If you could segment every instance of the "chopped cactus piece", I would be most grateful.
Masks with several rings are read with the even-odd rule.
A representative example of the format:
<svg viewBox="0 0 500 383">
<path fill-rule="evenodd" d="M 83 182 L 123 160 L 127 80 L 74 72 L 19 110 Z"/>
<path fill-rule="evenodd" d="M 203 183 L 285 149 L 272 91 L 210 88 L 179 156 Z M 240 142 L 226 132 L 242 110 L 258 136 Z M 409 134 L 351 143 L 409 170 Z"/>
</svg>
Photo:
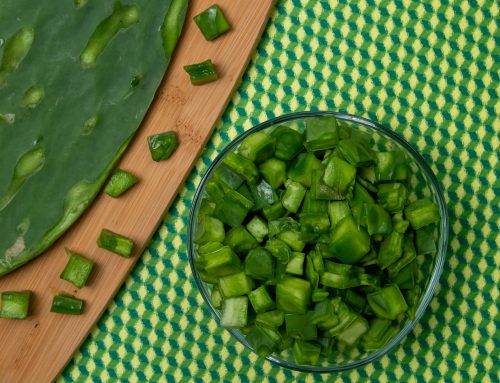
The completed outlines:
<svg viewBox="0 0 500 383">
<path fill-rule="evenodd" d="M 177 137 L 175 132 L 169 131 L 170 132 L 165 132 L 154 135 L 148 137 L 148 144 L 151 155 L 154 161 L 159 161 L 168 159 L 174 152 L 178 145 Z"/>
<path fill-rule="evenodd" d="M 193 19 L 204 36 L 206 40 L 210 41 L 215 39 L 219 36 L 227 32 L 231 28 L 223 13 L 219 6 L 215 4 L 210 7 L 194 17 Z"/>
<path fill-rule="evenodd" d="M 28 316 L 31 293 L 30 291 L 23 291 L 21 292 L 2 292 L 1 296 L 2 300 L 0 306 L 0 318 L 17 319 L 24 319 Z"/>
<path fill-rule="evenodd" d="M 64 293 L 60 293 L 62 294 L 54 295 L 50 311 L 56 313 L 75 315 L 79 315 L 82 313 L 85 301 Z"/>
<path fill-rule="evenodd" d="M 189 74 L 191 83 L 194 85 L 202 85 L 207 83 L 212 82 L 218 79 L 218 74 L 215 67 L 210 59 L 208 59 L 202 62 L 188 65 L 184 66 L 184 70 Z"/>
<path fill-rule="evenodd" d="M 98 247 L 108 250 L 124 257 L 130 257 L 132 253 L 134 245 L 132 240 L 126 237 L 119 234 L 113 232 L 107 229 L 103 229 L 97 241 Z"/>
<path fill-rule="evenodd" d="M 138 183 L 139 179 L 134 175 L 128 172 L 121 169 L 117 169 L 110 179 L 108 183 L 105 188 L 105 193 L 114 198 L 117 198 L 128 190 L 133 186 Z"/>
<path fill-rule="evenodd" d="M 83 287 L 86 283 L 89 276 L 93 268 L 93 262 L 81 255 L 73 252 L 66 248 L 65 250 L 69 257 L 68 262 L 60 276 L 60 278 L 69 282 L 79 288 Z"/>
</svg>

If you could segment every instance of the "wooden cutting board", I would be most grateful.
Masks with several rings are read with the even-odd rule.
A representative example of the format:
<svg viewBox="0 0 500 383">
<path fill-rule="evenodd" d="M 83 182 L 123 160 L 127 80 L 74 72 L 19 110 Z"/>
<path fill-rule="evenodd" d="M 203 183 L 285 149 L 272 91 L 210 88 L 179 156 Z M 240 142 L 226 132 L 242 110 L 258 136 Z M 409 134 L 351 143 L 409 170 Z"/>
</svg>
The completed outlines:
<svg viewBox="0 0 500 383">
<path fill-rule="evenodd" d="M 215 124 L 224 110 L 234 89 L 238 84 L 266 24 L 273 6 L 274 0 L 217 0 L 233 27 L 231 31 L 211 42 L 206 41 L 192 20 L 193 16 L 213 4 L 213 0 L 196 0 L 191 2 L 182 37 L 168 71 L 152 105 L 135 138 L 118 166 L 140 176 L 141 182 L 119 199 L 113 199 L 104 194 L 100 195 L 90 208 L 70 230 L 44 254 L 18 270 L 0 279 L 0 291 L 32 290 L 30 318 L 21 321 L 0 319 L 0 382 L 12 383 L 47 382 L 54 380 L 87 335 L 138 259 L 190 171 L 209 137 Z M 64 246 L 95 261 L 95 267 L 88 286 L 78 289 L 58 278 L 67 261 Z M 151 160 L 146 139 L 150 134 L 175 129 L 180 141 L 179 148 L 169 160 L 157 163 Z M 136 245 L 134 257 L 127 259 L 98 248 L 95 243 L 100 231 L 104 227 L 133 239 Z M 183 66 L 208 59 L 212 59 L 220 75 L 216 82 L 196 87 L 191 85 Z M 84 315 L 74 316 L 51 313 L 50 308 L 53 295 L 62 291 L 70 293 L 86 301 Z"/>
</svg>

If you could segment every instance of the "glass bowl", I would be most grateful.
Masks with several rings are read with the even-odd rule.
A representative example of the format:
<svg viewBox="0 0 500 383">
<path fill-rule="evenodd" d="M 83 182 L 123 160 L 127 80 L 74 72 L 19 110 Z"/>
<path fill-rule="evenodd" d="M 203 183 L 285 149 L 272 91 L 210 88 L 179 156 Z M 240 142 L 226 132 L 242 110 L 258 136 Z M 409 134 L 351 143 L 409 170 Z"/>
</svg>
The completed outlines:
<svg viewBox="0 0 500 383">
<path fill-rule="evenodd" d="M 446 253 L 448 237 L 448 217 L 445 202 L 441 188 L 434 174 L 423 158 L 411 145 L 398 135 L 389 129 L 373 121 L 360 117 L 344 113 L 326 111 L 322 112 L 297 112 L 274 118 L 258 125 L 245 132 L 232 141 L 217 157 L 208 169 L 195 194 L 190 214 L 188 229 L 188 248 L 189 260 L 194 277 L 204 299 L 215 317 L 220 321 L 220 311 L 214 307 L 211 301 L 211 285 L 204 282 L 201 278 L 194 261 L 197 256 L 195 241 L 196 219 L 202 198 L 205 194 L 205 186 L 210 179 L 214 171 L 228 152 L 236 150 L 243 139 L 255 132 L 263 130 L 270 131 L 280 125 L 286 125 L 301 132 L 305 127 L 304 121 L 310 118 L 326 116 L 335 116 L 340 125 L 346 126 L 370 136 L 371 142 L 377 150 L 391 150 L 396 149 L 403 150 L 410 160 L 411 177 L 410 182 L 411 187 L 409 200 L 426 197 L 434 201 L 439 207 L 441 218 L 433 233 L 437 249 L 431 259 L 430 255 L 420 256 L 419 268 L 420 275 L 418 283 L 422 292 L 419 304 L 413 320 L 407 319 L 400 323 L 399 331 L 381 349 L 374 351 L 364 351 L 361 346 L 347 347 L 343 349 L 336 350 L 330 358 L 321 357 L 317 365 L 313 366 L 297 364 L 294 360 L 291 351 L 268 355 L 266 359 L 277 365 L 295 370 L 313 372 L 333 372 L 346 370 L 358 367 L 371 362 L 390 352 L 403 340 L 421 318 L 433 295 L 441 274 Z M 247 342 L 242 332 L 236 329 L 227 329 L 234 337 L 250 350 L 254 351 Z"/>
</svg>

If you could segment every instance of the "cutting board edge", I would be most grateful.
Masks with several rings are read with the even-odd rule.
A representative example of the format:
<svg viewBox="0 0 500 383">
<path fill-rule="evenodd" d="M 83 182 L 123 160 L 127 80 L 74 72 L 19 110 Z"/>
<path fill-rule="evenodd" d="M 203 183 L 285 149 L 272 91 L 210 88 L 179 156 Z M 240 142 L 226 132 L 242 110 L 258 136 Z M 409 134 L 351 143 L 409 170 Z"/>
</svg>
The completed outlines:
<svg viewBox="0 0 500 383">
<path fill-rule="evenodd" d="M 92 330 L 97 324 L 107 308 L 123 285 L 135 266 L 149 246 L 152 238 L 167 216 L 169 210 L 178 194 L 179 190 L 184 186 L 185 182 L 191 174 L 193 167 L 213 133 L 215 126 L 222 116 L 228 105 L 235 90 L 240 86 L 244 74 L 260 41 L 259 37 L 262 35 L 269 21 L 271 13 L 277 1 L 278 0 L 271 0 L 266 15 L 266 21 L 262 23 L 257 34 L 258 38 L 254 42 L 251 51 L 246 60 L 238 75 L 237 80 L 234 84 L 217 117 L 216 121 L 212 126 L 209 133 L 205 138 L 202 145 L 196 153 L 196 159 L 189 165 L 189 169 L 183 177 L 182 181 L 178 185 L 174 196 L 166 206 L 146 241 L 137 251 L 138 256 L 134 257 L 134 261 L 130 263 L 125 276 L 121 284 L 117 285 L 113 290 L 112 295 L 107 304 L 103 306 L 90 329 L 86 333 L 86 334 L 76 346 L 74 351 L 65 364 L 60 368 L 55 377 L 55 380 L 61 374 L 71 361 L 74 355 L 85 341 Z M 156 100 L 157 94 L 156 94 L 145 116 L 143 121 L 147 118 Z M 166 73 L 159 88 L 156 93 L 160 92 L 160 88 L 166 80 L 168 73 Z M 121 164 L 122 157 L 116 166 L 117 167 Z M 63 239 L 64 235 L 56 241 L 59 242 Z M 143 127 L 142 122 L 139 130 Z"/>
</svg>

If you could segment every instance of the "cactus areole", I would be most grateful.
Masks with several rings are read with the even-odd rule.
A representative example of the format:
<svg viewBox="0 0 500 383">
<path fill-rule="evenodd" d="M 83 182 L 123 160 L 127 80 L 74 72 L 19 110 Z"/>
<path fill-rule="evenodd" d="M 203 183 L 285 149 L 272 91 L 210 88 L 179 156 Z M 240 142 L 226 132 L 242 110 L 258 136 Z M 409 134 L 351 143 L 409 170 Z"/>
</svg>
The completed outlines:
<svg viewBox="0 0 500 383">
<path fill-rule="evenodd" d="M 80 216 L 93 200 L 134 135 L 151 103 L 168 65 L 182 28 L 189 0 L 2 0 L 0 6 L 0 276 L 10 272 L 43 252 Z"/>
</svg>

